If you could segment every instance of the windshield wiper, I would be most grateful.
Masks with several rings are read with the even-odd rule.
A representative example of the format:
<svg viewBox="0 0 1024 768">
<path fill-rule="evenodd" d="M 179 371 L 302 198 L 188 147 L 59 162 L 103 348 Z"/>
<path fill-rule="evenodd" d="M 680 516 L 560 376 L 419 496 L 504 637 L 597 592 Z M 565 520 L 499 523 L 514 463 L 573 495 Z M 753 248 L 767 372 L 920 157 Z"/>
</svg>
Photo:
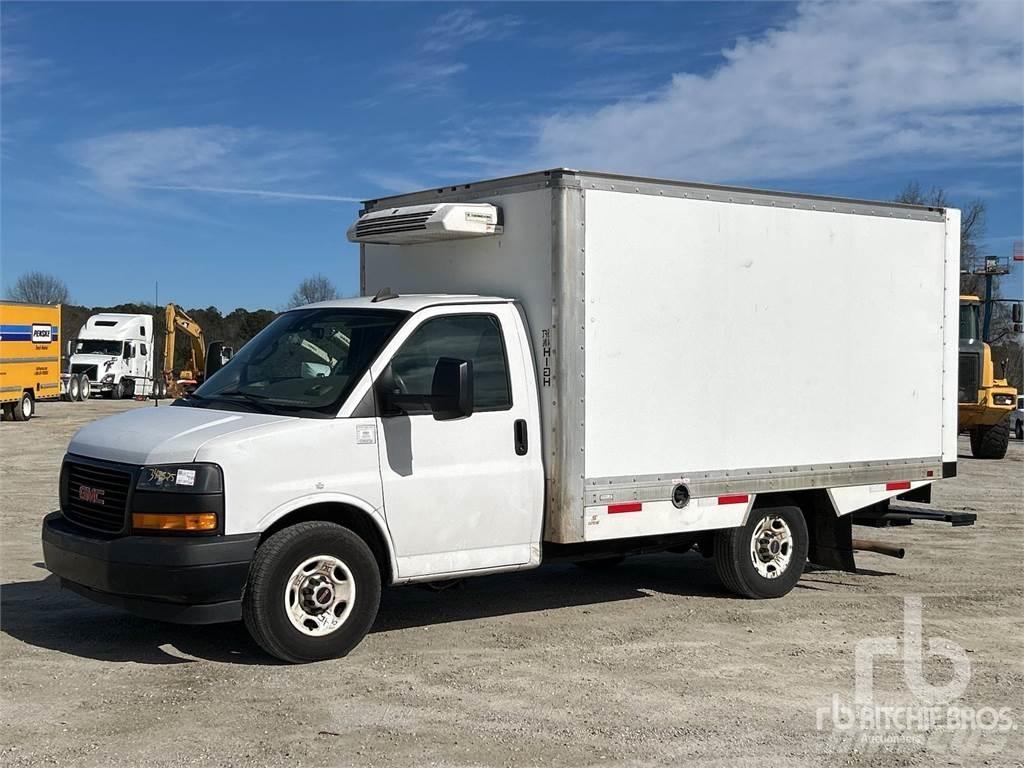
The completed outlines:
<svg viewBox="0 0 1024 768">
<path fill-rule="evenodd" d="M 236 389 L 237 390 L 224 390 L 206 398 L 207 399 L 222 399 L 241 398 L 253 405 L 262 412 L 270 414 L 275 414 L 275 410 L 262 401 L 269 399 L 268 396 Z"/>
</svg>

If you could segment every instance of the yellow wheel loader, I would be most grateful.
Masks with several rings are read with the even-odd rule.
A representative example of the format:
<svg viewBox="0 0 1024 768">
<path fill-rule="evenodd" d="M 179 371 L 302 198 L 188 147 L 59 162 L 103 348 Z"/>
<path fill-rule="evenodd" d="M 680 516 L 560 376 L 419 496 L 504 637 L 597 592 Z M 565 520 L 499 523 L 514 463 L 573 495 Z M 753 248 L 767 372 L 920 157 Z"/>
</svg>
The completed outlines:
<svg viewBox="0 0 1024 768">
<path fill-rule="evenodd" d="M 1002 459 L 1006 454 L 1009 438 L 1009 415 L 1015 408 L 1017 392 L 1005 379 L 996 379 L 990 346 L 982 340 L 980 316 L 981 302 L 977 296 L 963 295 L 960 298 L 958 415 L 959 431 L 970 435 L 972 455 L 980 459 Z"/>
</svg>

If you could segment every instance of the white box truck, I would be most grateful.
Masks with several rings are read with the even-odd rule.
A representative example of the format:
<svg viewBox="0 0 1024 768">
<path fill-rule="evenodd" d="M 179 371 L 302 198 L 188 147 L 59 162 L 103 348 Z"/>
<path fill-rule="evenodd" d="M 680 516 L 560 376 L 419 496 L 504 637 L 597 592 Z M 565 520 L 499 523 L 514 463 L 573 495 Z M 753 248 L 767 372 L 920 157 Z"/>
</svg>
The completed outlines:
<svg viewBox="0 0 1024 768">
<path fill-rule="evenodd" d="M 637 178 L 561 169 L 367 201 L 348 238 L 361 244 L 362 296 L 285 311 L 191 396 L 166 408 L 139 409 L 90 424 L 73 437 L 61 471 L 61 509 L 44 519 L 43 543 L 47 567 L 80 594 L 157 618 L 198 623 L 243 619 L 260 646 L 279 658 L 298 663 L 346 654 L 375 621 L 381 587 L 533 568 L 555 558 L 604 565 L 636 552 L 700 548 L 731 592 L 750 598 L 779 598 L 793 587 L 808 562 L 853 569 L 852 521 L 881 524 L 925 516 L 968 525 L 974 516 L 887 511 L 888 500 L 904 494 L 923 500 L 933 481 L 956 474 L 959 211 Z"/>
<path fill-rule="evenodd" d="M 153 317 L 145 314 L 101 313 L 89 317 L 73 342 L 69 342 L 70 370 L 65 376 L 85 376 L 89 380 L 91 393 L 114 399 L 136 396 L 150 396 L 153 390 L 154 370 Z"/>
</svg>

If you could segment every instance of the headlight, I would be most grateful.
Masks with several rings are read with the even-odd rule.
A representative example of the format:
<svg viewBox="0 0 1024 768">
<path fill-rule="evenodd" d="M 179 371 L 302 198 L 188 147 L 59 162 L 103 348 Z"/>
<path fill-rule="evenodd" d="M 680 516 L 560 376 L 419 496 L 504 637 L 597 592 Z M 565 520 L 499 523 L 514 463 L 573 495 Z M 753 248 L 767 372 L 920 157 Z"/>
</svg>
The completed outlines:
<svg viewBox="0 0 1024 768">
<path fill-rule="evenodd" d="M 200 494 L 219 493 L 223 491 L 222 471 L 218 465 L 206 463 L 160 465 L 143 467 L 138 477 L 136 489 L 142 491 L 153 491 Z"/>
<path fill-rule="evenodd" d="M 106 374 L 102 379 L 102 383 L 113 383 L 115 377 L 113 373 L 109 374 Z"/>
<path fill-rule="evenodd" d="M 1014 400 L 1013 396 L 1006 394 L 995 394 L 993 397 L 994 403 L 995 405 L 1008 406 L 1012 405 Z"/>
</svg>

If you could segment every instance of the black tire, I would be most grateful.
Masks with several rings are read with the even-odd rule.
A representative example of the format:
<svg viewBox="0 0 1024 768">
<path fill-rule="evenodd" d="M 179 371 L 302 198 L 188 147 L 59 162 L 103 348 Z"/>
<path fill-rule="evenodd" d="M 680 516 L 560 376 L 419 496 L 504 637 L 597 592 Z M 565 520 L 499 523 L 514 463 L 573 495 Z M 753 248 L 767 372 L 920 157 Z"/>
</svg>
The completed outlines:
<svg viewBox="0 0 1024 768">
<path fill-rule="evenodd" d="M 21 396 L 16 404 L 14 404 L 13 413 L 13 417 L 14 421 L 22 422 L 30 420 L 34 413 L 34 399 L 30 392 L 25 391 Z"/>
<path fill-rule="evenodd" d="M 68 399 L 72 402 L 78 402 L 82 400 L 81 385 L 81 381 L 79 375 L 71 375 L 68 381 L 68 392 L 67 390 Z"/>
<path fill-rule="evenodd" d="M 973 458 L 989 460 L 996 460 L 1004 458 L 1008 449 L 1009 437 L 1009 421 L 1005 419 L 994 425 L 976 427 L 970 431 L 970 441 Z"/>
<path fill-rule="evenodd" d="M 1024 420 L 1017 420 L 1015 428 L 1015 435 L 1017 440 L 1024 440 Z"/>
<path fill-rule="evenodd" d="M 243 620 L 251 636 L 267 653 L 286 662 L 304 663 L 345 656 L 362 640 L 374 622 L 380 604 L 381 574 L 373 553 L 363 539 L 347 528 L 323 520 L 299 523 L 275 533 L 260 545 L 253 560 L 243 601 Z M 319 556 L 330 556 L 340 561 L 349 569 L 355 590 L 355 598 L 349 615 L 337 629 L 319 637 L 305 634 L 292 623 L 285 606 L 289 580 L 304 561 Z"/>
<path fill-rule="evenodd" d="M 91 383 L 86 374 L 81 374 L 80 379 L 80 383 L 81 401 L 88 401 L 91 396 Z"/>
<path fill-rule="evenodd" d="M 720 530 L 715 534 L 714 549 L 715 569 L 724 586 L 731 592 L 743 597 L 758 599 L 782 597 L 791 591 L 801 576 L 806 565 L 809 540 L 806 522 L 800 509 L 792 506 L 753 509 L 746 524 L 736 528 Z M 754 564 L 753 541 L 765 522 L 772 522 L 781 521 L 789 534 L 788 561 L 781 569 L 768 563 L 763 563 L 763 567 L 770 572 L 774 566 L 778 575 L 772 576 L 763 575 Z M 783 529 L 772 526 L 770 530 L 777 533 Z M 768 544 L 774 536 L 769 536 L 766 540 Z"/>
<path fill-rule="evenodd" d="M 14 417 L 13 415 L 14 411 L 14 403 L 3 403 L 2 406 L 2 410 L 0 418 L 4 421 L 13 421 Z"/>
<path fill-rule="evenodd" d="M 123 379 L 118 381 L 114 387 L 111 397 L 116 400 L 124 399 L 126 392 L 126 388 Z"/>
<path fill-rule="evenodd" d="M 623 555 L 614 556 L 591 559 L 574 562 L 574 565 L 585 570 L 606 570 L 618 566 L 626 559 Z"/>
</svg>

